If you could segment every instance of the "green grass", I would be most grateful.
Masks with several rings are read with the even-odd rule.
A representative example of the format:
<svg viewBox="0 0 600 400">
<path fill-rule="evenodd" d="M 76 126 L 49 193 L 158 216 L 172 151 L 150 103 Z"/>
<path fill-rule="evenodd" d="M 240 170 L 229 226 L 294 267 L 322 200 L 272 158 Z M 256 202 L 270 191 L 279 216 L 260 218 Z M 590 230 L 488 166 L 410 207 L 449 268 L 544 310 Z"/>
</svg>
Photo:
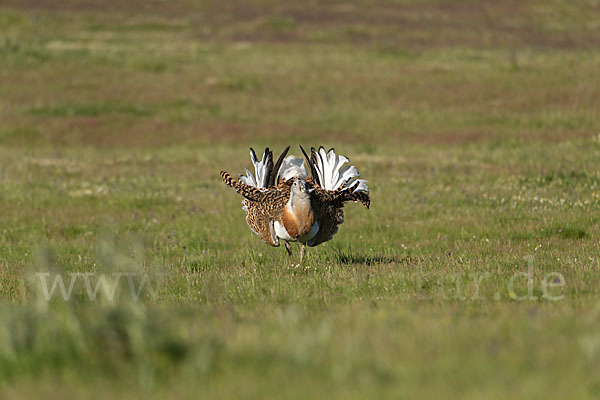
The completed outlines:
<svg viewBox="0 0 600 400">
<path fill-rule="evenodd" d="M 28 112 L 33 115 L 39 116 L 58 117 L 89 116 L 93 117 L 105 114 L 112 114 L 116 113 L 129 114 L 136 116 L 145 116 L 150 115 L 150 112 L 139 107 L 115 104 L 116 103 L 107 103 L 105 104 L 79 105 L 78 104 L 58 106 L 45 106 L 32 108 Z"/>
<path fill-rule="evenodd" d="M 599 5 L 592 1 L 470 2 L 441 0 L 308 4 L 289 2 L 179 2 L 105 1 L 24 2 L 8 0 L 0 6 L 0 386 L 1 398 L 238 398 L 597 398 L 600 393 L 599 249 L 600 157 Z M 219 181 L 220 169 L 236 174 L 249 166 L 248 147 L 280 149 L 289 144 L 298 156 L 298 145 L 331 147 L 350 157 L 371 187 L 371 210 L 350 203 L 345 210 L 346 220 L 333 241 L 309 250 L 304 266 L 295 266 L 282 248 L 269 248 L 247 229 L 239 197 Z M 61 274 L 67 285 L 74 276 L 73 299 L 62 302 L 59 288 L 52 300 L 46 301 L 38 273 Z M 88 296 L 102 275 L 118 285 L 114 301 L 100 294 L 93 302 Z M 134 287 L 145 284 L 139 299 L 131 298 L 129 276 Z M 525 274 L 533 266 L 531 287 Z"/>
</svg>

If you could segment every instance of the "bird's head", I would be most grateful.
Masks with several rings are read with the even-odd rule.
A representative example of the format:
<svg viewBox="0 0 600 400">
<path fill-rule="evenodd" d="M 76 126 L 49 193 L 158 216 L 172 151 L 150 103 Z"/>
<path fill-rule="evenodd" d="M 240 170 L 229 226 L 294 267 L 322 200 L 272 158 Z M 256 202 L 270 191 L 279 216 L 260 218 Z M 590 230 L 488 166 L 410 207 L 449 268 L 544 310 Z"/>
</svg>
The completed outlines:
<svg viewBox="0 0 600 400">
<path fill-rule="evenodd" d="M 307 191 L 306 188 L 306 181 L 300 178 L 296 178 L 292 184 L 291 188 L 294 192 L 299 193 L 304 193 Z"/>
<path fill-rule="evenodd" d="M 302 178 L 296 177 L 293 182 L 291 186 L 291 191 L 296 195 L 308 195 L 314 189 L 310 189 L 308 185 L 307 187 L 306 180 Z"/>
</svg>

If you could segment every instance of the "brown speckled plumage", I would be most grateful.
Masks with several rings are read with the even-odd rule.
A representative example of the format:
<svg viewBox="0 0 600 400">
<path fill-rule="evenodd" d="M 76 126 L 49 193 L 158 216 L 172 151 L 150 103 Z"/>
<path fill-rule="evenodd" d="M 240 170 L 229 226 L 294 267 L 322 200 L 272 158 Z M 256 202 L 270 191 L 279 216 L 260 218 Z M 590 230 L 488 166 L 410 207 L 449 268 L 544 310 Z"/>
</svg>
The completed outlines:
<svg viewBox="0 0 600 400">
<path fill-rule="evenodd" d="M 370 205 L 370 201 L 369 196 L 365 193 L 351 193 L 343 187 L 335 191 L 327 191 L 316 184 L 312 178 L 308 178 L 306 183 L 314 189 L 311 194 L 311 203 L 315 213 L 315 218 L 319 223 L 320 227 L 316 237 L 315 237 L 306 244 L 312 247 L 316 246 L 324 242 L 331 240 L 338 230 L 338 226 L 343 223 L 344 217 L 343 211 L 344 203 L 348 201 L 355 201 L 360 202 L 368 209 Z"/>
<path fill-rule="evenodd" d="M 233 178 L 224 170 L 220 174 L 225 184 L 233 188 L 245 198 L 243 203 L 247 208 L 247 213 L 246 220 L 250 228 L 266 243 L 275 247 L 279 246 L 279 240 L 275 234 L 274 229 L 274 221 L 278 221 L 282 219 L 284 207 L 289 199 L 290 193 L 290 184 L 285 181 L 280 182 L 277 188 L 261 189 L 256 188 L 243 183 Z"/>
</svg>

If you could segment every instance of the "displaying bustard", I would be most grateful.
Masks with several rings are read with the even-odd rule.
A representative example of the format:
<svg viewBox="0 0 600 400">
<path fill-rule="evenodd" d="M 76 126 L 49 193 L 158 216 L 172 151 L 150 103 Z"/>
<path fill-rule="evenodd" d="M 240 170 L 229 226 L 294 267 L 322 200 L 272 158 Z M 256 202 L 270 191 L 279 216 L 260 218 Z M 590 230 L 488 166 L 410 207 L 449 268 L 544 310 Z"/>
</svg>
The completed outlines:
<svg viewBox="0 0 600 400">
<path fill-rule="evenodd" d="M 269 148 L 265 149 L 262 159 L 258 159 L 253 149 L 249 150 L 256 175 L 246 169 L 246 175 L 237 180 L 222 170 L 220 174 L 225 184 L 233 188 L 244 197 L 243 208 L 247 212 L 246 220 L 251 230 L 266 243 L 275 247 L 280 246 L 280 239 L 284 241 L 288 255 L 292 255 L 290 242 L 297 241 L 302 244 L 300 252 L 300 264 L 304 257 L 306 246 L 316 246 L 333 238 L 344 219 L 342 208 L 345 202 L 352 201 L 360 202 L 368 209 L 370 205 L 369 191 L 366 180 L 360 179 L 357 169 L 353 166 L 343 166 L 349 161 L 346 157 L 336 154 L 333 148 L 326 152 L 322 146 L 318 150 L 311 148 L 311 157 L 300 147 L 305 157 L 311 173 L 310 177 L 303 160 L 292 155 L 286 157 L 289 145 L 282 153 L 277 162 L 273 164 L 273 155 Z"/>
</svg>

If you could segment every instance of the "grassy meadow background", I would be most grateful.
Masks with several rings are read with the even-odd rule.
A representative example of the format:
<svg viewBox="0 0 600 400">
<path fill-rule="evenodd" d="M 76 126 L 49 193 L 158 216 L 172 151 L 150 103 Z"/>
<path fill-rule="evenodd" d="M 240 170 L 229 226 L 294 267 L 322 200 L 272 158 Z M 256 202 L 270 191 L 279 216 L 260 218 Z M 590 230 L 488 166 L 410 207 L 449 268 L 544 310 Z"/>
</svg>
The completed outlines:
<svg viewBox="0 0 600 400">
<path fill-rule="evenodd" d="M 414 0 L 341 2 L 74 0 L 0 0 L 0 390 L 3 398 L 426 398 L 597 398 L 600 394 L 600 231 L 600 4 L 597 0 L 465 1 Z M 236 174 L 250 166 L 248 148 L 282 150 L 287 144 L 299 156 L 297 145 L 334 147 L 352 160 L 371 187 L 372 209 L 351 203 L 346 207 L 346 221 L 333 241 L 309 250 L 304 265 L 295 266 L 283 249 L 266 246 L 246 228 L 240 197 L 220 182 L 220 169 Z M 96 284 L 98 277 L 127 273 L 146 285 L 139 300 L 132 299 L 126 278 L 122 278 L 114 302 L 102 295 L 90 302 L 80 273 Z M 71 301 L 62 301 L 58 288 L 51 302 L 44 299 L 39 272 L 77 279 Z M 527 293 L 526 278 L 520 274 L 509 291 L 511 276 L 528 269 L 527 256 L 533 261 L 533 300 L 515 300 Z M 542 288 L 542 279 L 553 271 L 563 276 L 551 275 L 551 287 Z M 542 297 L 546 293 L 563 299 L 553 301 Z"/>
</svg>

